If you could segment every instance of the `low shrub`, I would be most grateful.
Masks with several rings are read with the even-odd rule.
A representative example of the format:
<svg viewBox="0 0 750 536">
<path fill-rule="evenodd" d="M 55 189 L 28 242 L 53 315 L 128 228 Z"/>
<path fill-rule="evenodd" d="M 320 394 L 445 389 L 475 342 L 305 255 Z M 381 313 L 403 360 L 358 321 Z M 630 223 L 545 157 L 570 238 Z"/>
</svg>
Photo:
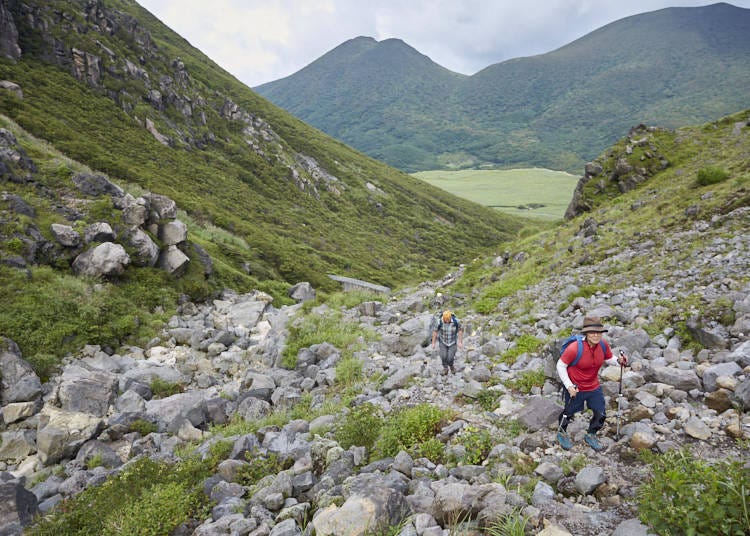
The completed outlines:
<svg viewBox="0 0 750 536">
<path fill-rule="evenodd" d="M 414 454 L 418 453 L 419 448 L 422 443 L 434 437 L 448 418 L 448 412 L 430 404 L 424 403 L 413 407 L 401 409 L 390 415 L 386 421 L 379 437 L 374 446 L 374 452 L 383 457 L 392 457 L 402 450 Z"/>
<path fill-rule="evenodd" d="M 709 166 L 701 169 L 697 172 L 696 180 L 697 186 L 707 186 L 720 183 L 726 180 L 730 177 L 729 173 L 725 170 L 721 168 L 713 166 Z"/>
<path fill-rule="evenodd" d="M 202 491 L 200 484 L 215 471 L 216 467 L 197 458 L 191 458 L 177 464 L 171 464 L 146 457 L 132 463 L 127 469 L 97 486 L 89 487 L 74 497 L 63 501 L 56 509 L 33 525 L 27 528 L 25 534 L 32 536 L 57 536 L 63 534 L 96 534 L 110 536 L 140 535 L 149 536 L 170 536 L 179 525 L 190 519 L 202 520 L 210 515 L 209 500 Z"/>
<path fill-rule="evenodd" d="M 352 446 L 365 446 L 370 452 L 374 444 L 380 434 L 384 421 L 377 406 L 369 403 L 365 403 L 352 409 L 352 410 L 346 417 L 335 433 L 335 437 L 344 450 Z"/>
<path fill-rule="evenodd" d="M 712 464 L 696 457 L 685 449 L 678 451 L 669 451 L 656 459 L 652 465 L 652 477 L 639 490 L 639 517 L 659 534 L 666 536 L 689 535 L 716 535 L 737 536 L 750 534 L 750 467 L 739 462 L 725 459 Z"/>
</svg>

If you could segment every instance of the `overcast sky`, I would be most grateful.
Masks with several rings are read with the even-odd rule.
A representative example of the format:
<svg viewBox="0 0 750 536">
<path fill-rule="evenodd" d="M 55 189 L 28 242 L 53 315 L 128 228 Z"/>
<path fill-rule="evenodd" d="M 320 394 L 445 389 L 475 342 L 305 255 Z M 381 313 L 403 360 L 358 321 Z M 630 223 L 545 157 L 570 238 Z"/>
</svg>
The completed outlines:
<svg viewBox="0 0 750 536">
<path fill-rule="evenodd" d="M 712 1 L 626 0 L 281 0 L 136 0 L 167 25 L 248 86 L 255 86 L 291 75 L 345 41 L 358 36 L 368 36 L 376 39 L 399 38 L 440 65 L 456 72 L 470 75 L 489 65 L 513 58 L 549 52 L 615 20 L 636 14 L 673 6 L 686 7 L 710 5 Z M 750 9 L 750 0 L 730 0 L 731 5 Z"/>
</svg>

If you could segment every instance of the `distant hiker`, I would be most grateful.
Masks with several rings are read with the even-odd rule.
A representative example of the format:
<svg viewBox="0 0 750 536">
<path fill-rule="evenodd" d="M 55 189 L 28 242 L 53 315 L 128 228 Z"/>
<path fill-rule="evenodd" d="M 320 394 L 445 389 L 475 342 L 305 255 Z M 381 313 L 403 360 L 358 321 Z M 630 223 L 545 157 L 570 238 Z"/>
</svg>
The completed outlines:
<svg viewBox="0 0 750 536">
<path fill-rule="evenodd" d="M 434 349 L 439 340 L 439 353 L 443 369 L 442 374 L 445 375 L 449 372 L 455 373 L 454 362 L 457 346 L 463 348 L 463 329 L 460 323 L 454 314 L 449 310 L 444 310 L 442 314 L 434 317 L 431 324 L 432 338 L 432 348 Z"/>
<path fill-rule="evenodd" d="M 572 441 L 567 432 L 567 427 L 574 414 L 583 410 L 585 405 L 594 412 L 584 439 L 592 449 L 599 451 L 604 448 L 596 436 L 597 431 L 603 427 L 606 416 L 604 395 L 597 376 L 604 362 L 611 365 L 618 364 L 622 366 L 627 365 L 627 357 L 623 354 L 618 358 L 614 358 L 609 344 L 602 337 L 605 330 L 599 317 L 585 317 L 581 331 L 583 335 L 578 341 L 568 345 L 563 351 L 557 362 L 557 372 L 564 386 L 565 407 L 558 417 L 559 426 L 557 438 L 562 448 L 568 451 L 572 446 Z"/>
</svg>

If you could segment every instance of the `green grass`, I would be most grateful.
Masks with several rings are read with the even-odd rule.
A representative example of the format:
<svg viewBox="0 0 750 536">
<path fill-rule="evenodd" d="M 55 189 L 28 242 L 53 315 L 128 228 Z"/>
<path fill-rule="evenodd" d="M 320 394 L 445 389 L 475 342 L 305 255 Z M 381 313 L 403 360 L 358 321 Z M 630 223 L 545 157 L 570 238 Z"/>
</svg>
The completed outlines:
<svg viewBox="0 0 750 536">
<path fill-rule="evenodd" d="M 558 220 L 562 219 L 579 178 L 568 173 L 538 168 L 528 169 L 496 170 L 426 171 L 414 173 L 413 176 L 453 194 L 471 201 L 493 208 L 510 215 L 528 217 L 545 220 Z"/>
</svg>

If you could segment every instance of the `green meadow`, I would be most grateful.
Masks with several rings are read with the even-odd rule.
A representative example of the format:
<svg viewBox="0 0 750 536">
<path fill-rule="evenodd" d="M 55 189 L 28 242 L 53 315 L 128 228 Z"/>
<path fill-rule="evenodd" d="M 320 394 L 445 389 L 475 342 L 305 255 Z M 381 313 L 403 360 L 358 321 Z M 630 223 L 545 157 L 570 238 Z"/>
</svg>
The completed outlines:
<svg viewBox="0 0 750 536">
<path fill-rule="evenodd" d="M 509 214 L 546 220 L 562 219 L 572 196 L 579 177 L 568 173 L 539 168 L 496 170 L 427 171 L 414 173 L 413 176 L 455 195 Z"/>
</svg>

